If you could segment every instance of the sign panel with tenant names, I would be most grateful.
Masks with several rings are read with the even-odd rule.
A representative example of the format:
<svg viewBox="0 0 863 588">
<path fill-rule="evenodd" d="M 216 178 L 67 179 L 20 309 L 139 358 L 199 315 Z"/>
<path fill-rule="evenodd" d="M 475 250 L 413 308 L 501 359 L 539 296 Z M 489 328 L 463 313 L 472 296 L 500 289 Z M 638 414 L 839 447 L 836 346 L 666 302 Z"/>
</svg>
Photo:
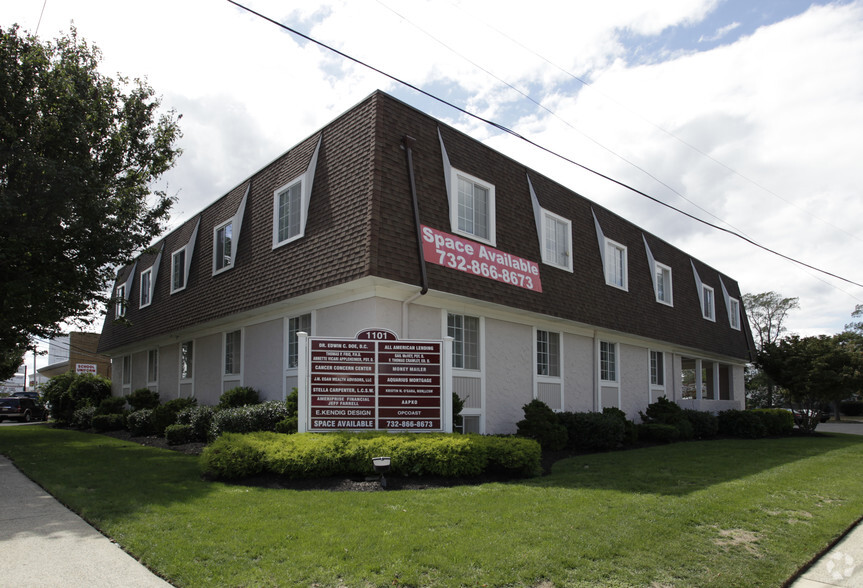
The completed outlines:
<svg viewBox="0 0 863 588">
<path fill-rule="evenodd" d="M 359 332 L 355 339 L 346 339 L 300 336 L 300 351 L 308 358 L 300 363 L 300 431 L 320 432 L 342 430 L 450 431 L 451 419 L 447 417 L 449 404 L 444 390 L 449 388 L 445 373 L 447 346 L 441 340 L 399 340 L 393 332 L 382 329 L 369 329 Z"/>
</svg>

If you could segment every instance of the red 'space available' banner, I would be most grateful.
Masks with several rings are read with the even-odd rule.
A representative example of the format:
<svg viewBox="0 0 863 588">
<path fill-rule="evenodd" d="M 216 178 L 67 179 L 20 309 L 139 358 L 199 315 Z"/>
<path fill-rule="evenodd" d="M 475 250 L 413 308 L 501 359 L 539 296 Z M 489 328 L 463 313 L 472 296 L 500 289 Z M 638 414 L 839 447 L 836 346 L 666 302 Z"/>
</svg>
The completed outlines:
<svg viewBox="0 0 863 588">
<path fill-rule="evenodd" d="M 538 263 L 509 254 L 488 246 L 422 225 L 423 254 L 425 261 L 467 273 L 487 278 L 537 292 L 542 292 Z"/>
</svg>

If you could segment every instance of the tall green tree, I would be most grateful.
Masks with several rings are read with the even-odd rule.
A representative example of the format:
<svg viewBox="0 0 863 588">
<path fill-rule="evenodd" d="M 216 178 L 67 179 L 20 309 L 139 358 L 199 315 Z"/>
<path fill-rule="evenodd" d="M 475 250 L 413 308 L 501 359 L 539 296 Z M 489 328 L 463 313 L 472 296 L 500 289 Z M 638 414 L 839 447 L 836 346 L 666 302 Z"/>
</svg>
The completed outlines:
<svg viewBox="0 0 863 588">
<path fill-rule="evenodd" d="M 760 371 L 760 357 L 765 348 L 779 341 L 786 329 L 785 321 L 790 311 L 799 308 L 799 299 L 795 297 L 785 297 L 773 291 L 756 294 L 746 294 L 742 296 L 744 306 L 757 348 L 756 353 L 756 371 L 752 373 L 749 381 L 752 386 L 757 386 L 758 404 L 768 408 L 774 406 L 775 384 L 769 376 L 765 377 Z M 759 399 L 763 396 L 763 402 Z"/>
<path fill-rule="evenodd" d="M 768 345 L 762 350 L 761 367 L 774 381 L 788 390 L 792 401 L 803 409 L 817 411 L 821 403 L 832 403 L 835 411 L 840 400 L 851 396 L 863 387 L 863 337 L 848 333 L 841 333 L 833 336 L 801 337 L 793 335 Z M 813 427 L 818 423 L 805 420 L 802 428 Z"/>
<path fill-rule="evenodd" d="M 845 330 L 851 332 L 861 335 L 863 335 L 863 304 L 859 304 L 855 306 L 855 310 L 851 314 L 852 318 L 857 319 L 857 320 L 845 325 Z"/>
<path fill-rule="evenodd" d="M 101 59 L 99 49 L 78 38 L 75 29 L 52 42 L 43 42 L 14 25 L 0 32 L 0 227 L 0 353 L 24 351 L 33 336 L 54 336 L 65 319 L 91 320 L 109 297 L 105 293 L 114 276 L 116 265 L 127 260 L 163 231 L 174 198 L 149 188 L 158 177 L 172 167 L 181 151 L 174 145 L 181 135 L 176 113 L 160 111 L 160 100 L 144 81 L 105 77 L 97 70 Z"/>
</svg>

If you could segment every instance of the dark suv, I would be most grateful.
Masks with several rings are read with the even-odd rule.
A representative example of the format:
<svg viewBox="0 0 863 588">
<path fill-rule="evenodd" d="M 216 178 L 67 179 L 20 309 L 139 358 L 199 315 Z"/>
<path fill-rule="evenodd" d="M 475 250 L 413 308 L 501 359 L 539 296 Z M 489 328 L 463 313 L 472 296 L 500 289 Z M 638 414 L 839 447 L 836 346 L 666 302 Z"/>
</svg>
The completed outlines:
<svg viewBox="0 0 863 588">
<path fill-rule="evenodd" d="M 39 403 L 31 398 L 23 397 L 6 397 L 0 399 L 0 421 L 7 419 L 16 419 L 22 422 L 29 422 L 32 420 L 45 420 L 46 414 L 46 409 Z"/>
</svg>

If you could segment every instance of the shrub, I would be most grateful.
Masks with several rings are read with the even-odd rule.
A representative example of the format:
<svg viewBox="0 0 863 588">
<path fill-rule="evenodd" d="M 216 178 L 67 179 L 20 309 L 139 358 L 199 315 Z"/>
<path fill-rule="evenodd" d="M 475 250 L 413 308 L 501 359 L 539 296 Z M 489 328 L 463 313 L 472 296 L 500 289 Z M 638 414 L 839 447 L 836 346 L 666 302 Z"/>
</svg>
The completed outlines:
<svg viewBox="0 0 863 588">
<path fill-rule="evenodd" d="M 116 413 L 112 413 L 110 414 L 97 414 L 92 417 L 92 426 L 95 430 L 100 432 L 107 431 L 115 431 L 125 429 L 125 422 L 126 418 L 124 414 Z"/>
<path fill-rule="evenodd" d="M 670 425 L 676 428 L 678 432 L 676 439 L 692 439 L 695 434 L 695 429 L 693 425 L 686 417 L 681 407 L 663 396 L 658 398 L 656 402 L 648 405 L 646 412 L 640 414 L 642 421 L 646 424 L 661 424 Z"/>
<path fill-rule="evenodd" d="M 749 411 L 761 419 L 766 431 L 766 435 L 779 436 L 790 435 L 794 427 L 794 417 L 792 412 L 784 409 L 757 409 Z"/>
<path fill-rule="evenodd" d="M 638 431 L 634 422 L 626 418 L 626 413 L 617 407 L 604 407 L 602 413 L 616 418 L 624 424 L 624 435 L 623 442 L 626 444 L 633 444 L 637 442 L 638 438 Z"/>
<path fill-rule="evenodd" d="M 98 406 L 103 399 L 111 396 L 111 382 L 103 377 L 91 374 L 75 374 L 70 372 L 53 378 L 44 386 L 43 391 L 46 400 L 51 406 L 52 417 L 60 423 L 73 423 L 74 411 L 89 406 Z"/>
<path fill-rule="evenodd" d="M 692 426 L 692 436 L 696 439 L 709 439 L 715 437 L 718 432 L 718 420 L 716 416 L 709 412 L 690 409 L 684 409 L 682 413 L 684 417 Z"/>
<path fill-rule="evenodd" d="M 844 401 L 840 403 L 840 409 L 841 413 L 847 416 L 859 416 L 863 415 L 863 401 L 858 401 L 855 400 L 851 401 Z"/>
<path fill-rule="evenodd" d="M 177 398 L 168 401 L 152 409 L 151 420 L 152 427 L 155 435 L 164 437 L 165 429 L 169 426 L 177 423 L 177 417 L 179 412 L 197 404 L 197 400 L 193 398 Z"/>
<path fill-rule="evenodd" d="M 285 434 L 293 434 L 298 432 L 298 419 L 295 415 L 284 419 L 275 424 L 275 432 Z"/>
<path fill-rule="evenodd" d="M 538 399 L 534 399 L 523 407 L 525 418 L 517 423 L 517 432 L 519 436 L 531 438 L 539 442 L 543 450 L 554 451 L 563 449 L 567 443 L 567 430 L 560 422 L 557 415 L 543 402 Z"/>
<path fill-rule="evenodd" d="M 465 401 L 456 392 L 452 392 L 452 421 L 454 429 L 462 430 L 463 422 L 463 417 L 461 413 L 463 409 Z"/>
<path fill-rule="evenodd" d="M 214 413 L 210 430 L 211 437 L 215 438 L 226 432 L 237 433 L 246 433 L 258 431 L 275 431 L 278 423 L 288 417 L 288 408 L 285 403 L 277 401 L 270 401 L 259 404 L 218 410 Z"/>
<path fill-rule="evenodd" d="M 384 455 L 391 457 L 391 475 L 433 475 L 451 477 L 474 476 L 486 471 L 525 476 L 539 474 L 541 453 L 537 441 L 508 437 L 487 437 L 478 435 L 345 433 L 286 435 L 270 432 L 257 432 L 248 434 L 225 433 L 203 452 L 201 459 L 204 470 L 223 478 L 238 478 L 263 472 L 268 472 L 293 478 L 304 478 L 337 475 L 373 475 L 372 457 Z"/>
<path fill-rule="evenodd" d="M 124 412 L 126 404 L 126 399 L 123 397 L 110 396 L 110 397 L 103 399 L 99 405 L 96 414 L 99 415 L 103 415 L 120 414 Z"/>
<path fill-rule="evenodd" d="M 169 445 L 176 445 L 190 443 L 195 441 L 193 426 L 186 424 L 174 424 L 166 427 L 165 432 L 165 437 Z"/>
<path fill-rule="evenodd" d="M 73 427 L 80 429 L 88 429 L 92 427 L 92 421 L 97 409 L 92 406 L 86 406 L 75 410 L 72 414 L 72 416 L 69 422 Z"/>
<path fill-rule="evenodd" d="M 594 451 L 602 451 L 616 448 L 623 443 L 625 436 L 625 417 L 622 421 L 617 415 L 609 413 L 587 412 L 565 412 L 558 415 L 559 421 L 564 427 L 567 432 L 567 447 L 571 449 Z"/>
<path fill-rule="evenodd" d="M 133 412 L 143 409 L 154 409 L 160 404 L 160 397 L 158 393 L 147 388 L 139 388 L 125 397 Z"/>
<path fill-rule="evenodd" d="M 644 413 L 639 413 L 643 422 L 650 423 L 675 424 L 684 418 L 683 409 L 675 403 L 663 396 L 658 398 L 656 402 L 649 404 Z"/>
<path fill-rule="evenodd" d="M 223 393 L 217 406 L 218 410 L 241 407 L 243 406 L 259 404 L 260 400 L 258 391 L 250 387 L 235 387 Z"/>
<path fill-rule="evenodd" d="M 201 462 L 206 472 L 210 473 L 220 478 L 235 479 L 246 477 L 261 473 L 264 468 L 263 463 L 264 453 L 258 441 L 249 436 L 229 433 L 221 437 L 205 449 L 201 457 Z"/>
<path fill-rule="evenodd" d="M 133 436 L 149 436 L 155 433 L 152 422 L 153 409 L 141 409 L 130 413 L 127 417 L 127 428 Z"/>
<path fill-rule="evenodd" d="M 177 424 L 184 425 L 189 425 L 191 429 L 192 440 L 199 442 L 208 442 L 215 408 L 210 406 L 200 405 L 196 405 L 184 409 L 178 412 L 177 417 Z"/>
<path fill-rule="evenodd" d="M 721 411 L 718 416 L 719 428 L 719 433 L 723 435 L 742 438 L 758 438 L 767 436 L 767 430 L 762 420 L 754 411 L 733 410 Z"/>
<path fill-rule="evenodd" d="M 644 423 L 639 426 L 639 434 L 640 438 L 647 440 L 666 443 L 671 443 L 677 441 L 680 437 L 680 432 L 679 428 L 673 425 L 653 422 Z"/>
</svg>

